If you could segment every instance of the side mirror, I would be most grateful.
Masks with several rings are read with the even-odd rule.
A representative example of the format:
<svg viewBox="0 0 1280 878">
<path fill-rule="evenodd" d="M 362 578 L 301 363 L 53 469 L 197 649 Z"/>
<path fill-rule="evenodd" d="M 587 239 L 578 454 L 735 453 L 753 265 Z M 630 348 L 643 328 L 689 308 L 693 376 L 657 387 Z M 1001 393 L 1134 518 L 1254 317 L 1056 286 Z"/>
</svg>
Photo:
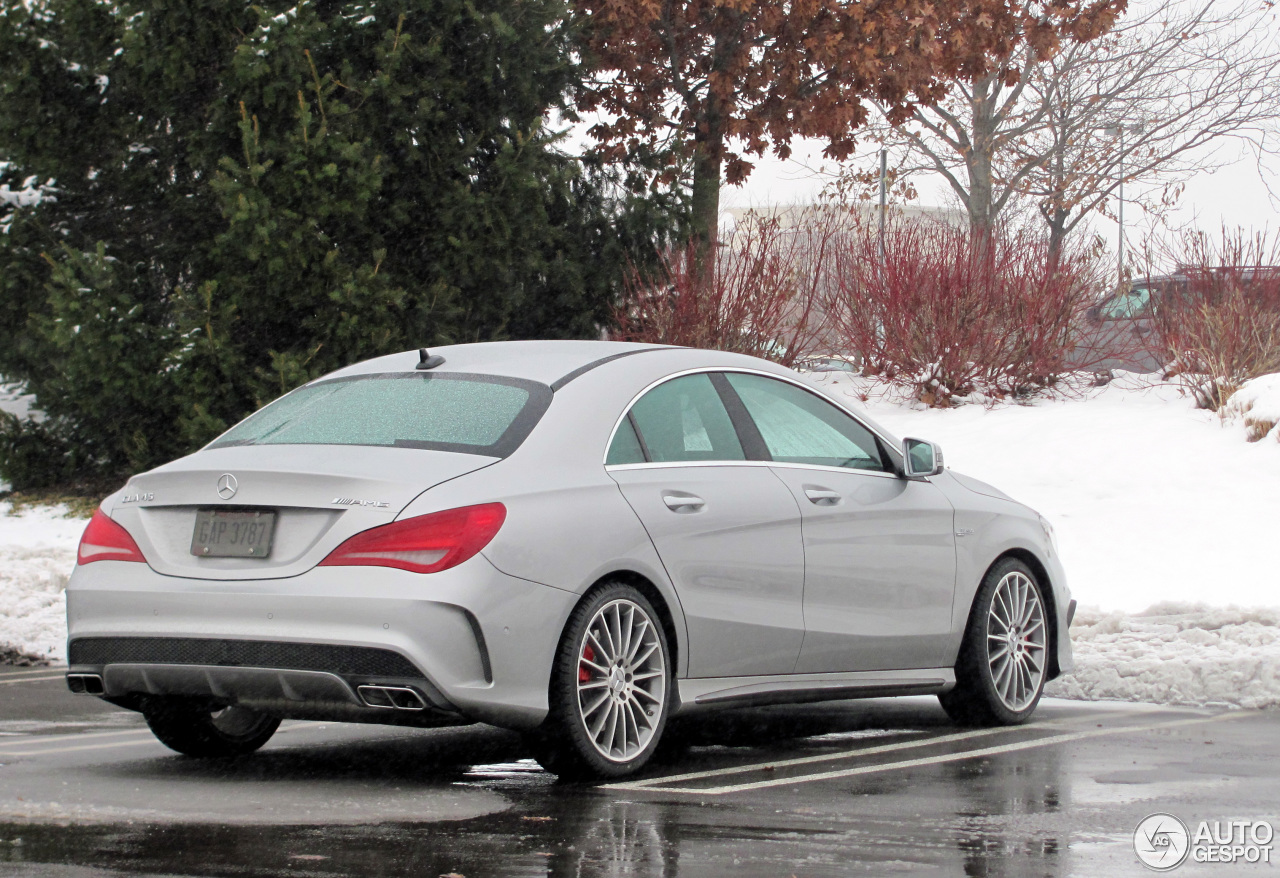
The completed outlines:
<svg viewBox="0 0 1280 878">
<path fill-rule="evenodd" d="M 908 478 L 915 478 L 936 475 L 942 472 L 944 467 L 944 462 L 941 448 L 934 443 L 919 439 L 911 438 L 904 438 L 902 445 L 902 449 L 904 464 L 904 475 Z"/>
</svg>

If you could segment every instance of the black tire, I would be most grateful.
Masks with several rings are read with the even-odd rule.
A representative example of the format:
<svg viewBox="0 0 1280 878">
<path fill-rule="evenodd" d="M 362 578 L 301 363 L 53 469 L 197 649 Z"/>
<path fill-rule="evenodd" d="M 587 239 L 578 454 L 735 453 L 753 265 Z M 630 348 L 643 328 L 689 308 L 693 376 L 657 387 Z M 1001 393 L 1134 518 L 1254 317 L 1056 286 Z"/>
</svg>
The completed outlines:
<svg viewBox="0 0 1280 878">
<path fill-rule="evenodd" d="M 566 780 L 621 777 L 637 771 L 652 758 L 662 738 L 675 691 L 669 644 L 659 615 L 641 592 L 624 583 L 608 583 L 589 594 L 570 615 L 557 650 L 550 679 L 548 716 L 541 729 L 529 740 L 535 757 L 543 767 Z M 625 671 L 633 666 L 623 657 L 619 662 L 620 680 L 588 663 L 595 655 L 589 633 L 601 615 L 611 613 L 616 606 L 621 614 L 632 612 L 628 645 L 632 634 L 641 647 L 632 655 L 638 657 L 654 646 L 648 660 L 636 663 L 635 679 Z M 622 745 L 608 755 L 595 738 L 605 734 L 604 728 L 594 736 L 588 725 L 605 714 L 586 709 L 598 694 L 605 699 L 596 710 L 603 712 L 613 711 L 623 720 Z M 630 749 L 627 739 L 633 727 L 637 733 Z M 644 625 L 639 634 L 634 630 L 642 613 Z M 600 647 L 602 653 L 608 653 L 608 645 Z M 630 716 L 634 725 L 625 725 Z"/>
<path fill-rule="evenodd" d="M 961 725 L 978 726 L 1016 725 L 1027 721 L 1038 706 L 1047 674 L 1052 622 L 1041 584 L 1033 571 L 1025 563 L 1013 558 L 1005 558 L 995 564 L 986 574 L 975 598 L 955 668 L 956 686 L 939 697 L 940 703 L 952 720 Z M 1038 637 L 1032 622 L 1022 626 L 1015 621 L 1009 632 L 1001 631 L 998 617 L 1011 605 L 998 603 L 993 617 L 993 602 L 1009 596 L 1012 590 L 1029 591 L 1038 606 L 1039 645 L 1026 645 Z M 1001 673 L 1001 658 L 1006 654 L 1013 669 L 1007 674 Z M 1038 679 L 1031 671 L 1038 663 Z M 1026 681 L 1018 675 L 1026 667 Z"/>
<path fill-rule="evenodd" d="M 241 707 L 222 707 L 195 700 L 162 698 L 150 700 L 143 710 L 146 722 L 157 739 L 176 752 L 197 758 L 225 758 L 247 755 L 261 748 L 275 734 L 281 720 Z"/>
</svg>

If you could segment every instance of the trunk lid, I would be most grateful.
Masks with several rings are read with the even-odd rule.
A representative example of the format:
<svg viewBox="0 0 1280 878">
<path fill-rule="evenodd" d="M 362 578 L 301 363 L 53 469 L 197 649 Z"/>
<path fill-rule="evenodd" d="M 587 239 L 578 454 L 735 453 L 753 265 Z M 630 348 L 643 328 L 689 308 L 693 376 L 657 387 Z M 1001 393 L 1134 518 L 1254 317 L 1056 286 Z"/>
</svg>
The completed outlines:
<svg viewBox="0 0 1280 878">
<path fill-rule="evenodd" d="M 356 533 L 394 520 L 410 501 L 429 488 L 496 462 L 496 457 L 409 448 L 317 445 L 261 445 L 207 449 L 133 478 L 116 498 L 109 514 L 132 534 L 151 567 L 161 574 L 203 579 L 242 580 L 291 577 L 311 569 L 339 544 Z M 198 510 L 274 511 L 274 532 L 270 553 L 266 558 L 231 557 L 201 557 L 191 553 Z"/>
</svg>

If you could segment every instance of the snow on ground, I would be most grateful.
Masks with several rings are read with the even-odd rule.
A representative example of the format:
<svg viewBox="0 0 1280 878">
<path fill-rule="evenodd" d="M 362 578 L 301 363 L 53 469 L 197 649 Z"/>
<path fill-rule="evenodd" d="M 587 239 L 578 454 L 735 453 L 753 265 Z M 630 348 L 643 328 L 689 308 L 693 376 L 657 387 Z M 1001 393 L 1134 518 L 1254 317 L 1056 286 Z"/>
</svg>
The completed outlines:
<svg viewBox="0 0 1280 878">
<path fill-rule="evenodd" d="M 938 441 L 950 468 L 992 484 L 1046 516 L 1053 523 L 1071 588 L 1080 604 L 1136 613 L 1163 601 L 1280 608 L 1280 442 L 1246 443 L 1240 425 L 1199 409 L 1175 387 L 1126 373 L 1104 388 L 1087 388 L 1070 398 L 1039 400 L 1033 405 L 967 406 L 922 411 L 882 399 L 861 403 L 856 395 L 865 385 L 848 375 L 821 372 L 811 378 L 820 387 L 847 397 L 893 433 Z"/>
<path fill-rule="evenodd" d="M 826 391 L 848 397 L 894 433 L 938 440 L 955 469 L 989 482 L 1040 511 L 1053 522 L 1073 592 L 1081 605 L 1072 632 L 1078 669 L 1049 687 L 1049 694 L 1074 698 L 1266 707 L 1280 705 L 1280 442 L 1247 443 L 1240 420 L 1226 421 L 1198 409 L 1174 387 L 1128 374 L 1104 388 L 1088 388 L 1068 398 L 1038 400 L 1034 405 L 966 406 L 949 410 L 923 410 L 882 398 L 861 401 L 868 385 L 846 373 L 818 373 L 809 378 Z M 64 589 L 84 520 L 63 518 L 61 509 L 28 509 L 15 514 L 0 500 L 0 642 L 60 661 L 65 659 Z"/>
<path fill-rule="evenodd" d="M 66 633 L 64 588 L 75 561 L 76 546 L 86 523 L 84 519 L 66 517 L 66 507 L 29 507 L 13 514 L 10 503 L 0 501 L 0 646 L 7 645 L 27 654 L 65 662 Z"/>
</svg>

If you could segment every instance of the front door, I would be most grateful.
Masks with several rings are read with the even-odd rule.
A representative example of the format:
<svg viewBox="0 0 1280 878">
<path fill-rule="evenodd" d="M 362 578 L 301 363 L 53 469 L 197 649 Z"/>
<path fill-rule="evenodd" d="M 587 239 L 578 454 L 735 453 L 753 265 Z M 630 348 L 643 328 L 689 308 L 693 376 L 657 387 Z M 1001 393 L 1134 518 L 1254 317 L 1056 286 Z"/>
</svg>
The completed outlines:
<svg viewBox="0 0 1280 878">
<path fill-rule="evenodd" d="M 805 553 L 804 612 L 806 635 L 796 672 L 809 673 L 938 667 L 946 661 L 956 574 L 953 509 L 937 487 L 924 480 L 906 480 L 895 475 L 885 448 L 868 428 L 815 393 L 782 381 L 758 375 L 730 373 L 727 378 L 750 414 L 774 463 L 772 471 L 788 488 L 801 510 Z"/>
</svg>

